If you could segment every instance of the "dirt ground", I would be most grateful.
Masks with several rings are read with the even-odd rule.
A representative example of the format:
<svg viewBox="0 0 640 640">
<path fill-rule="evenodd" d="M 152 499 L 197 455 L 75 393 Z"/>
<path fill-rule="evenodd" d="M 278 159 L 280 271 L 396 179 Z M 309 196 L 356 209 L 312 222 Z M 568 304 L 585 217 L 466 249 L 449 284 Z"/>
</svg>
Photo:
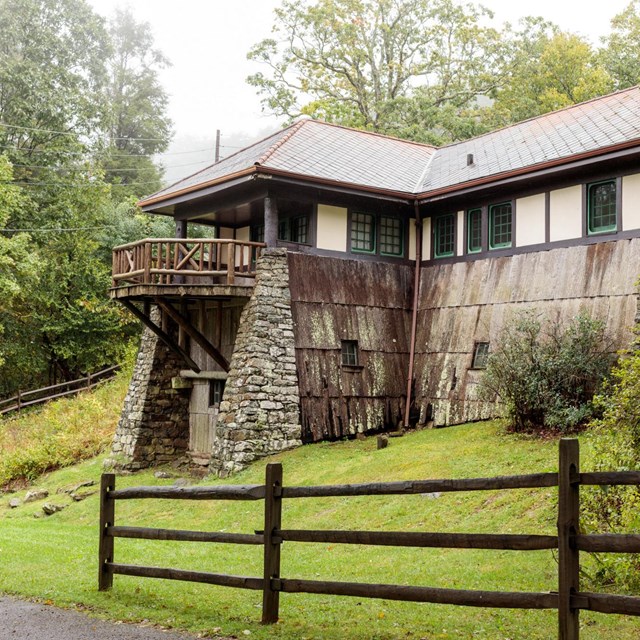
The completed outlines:
<svg viewBox="0 0 640 640">
<path fill-rule="evenodd" d="M 55 607 L 21 600 L 12 597 L 0 596 L 0 640 L 195 640 L 196 636 L 184 633 L 171 632 L 143 626 L 108 622 L 92 618 L 83 613 L 59 609 Z"/>
</svg>

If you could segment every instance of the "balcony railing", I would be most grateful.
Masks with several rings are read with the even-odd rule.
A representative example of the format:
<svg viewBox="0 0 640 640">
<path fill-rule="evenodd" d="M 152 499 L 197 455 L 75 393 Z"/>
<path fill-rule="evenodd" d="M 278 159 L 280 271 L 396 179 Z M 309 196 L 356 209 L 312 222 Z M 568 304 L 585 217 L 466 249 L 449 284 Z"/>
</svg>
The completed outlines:
<svg viewBox="0 0 640 640">
<path fill-rule="evenodd" d="M 161 238 L 159 239 L 146 239 L 117 247 L 113 250 L 113 287 L 128 285 L 175 285 L 248 284 L 245 279 L 254 279 L 256 262 L 265 244 L 256 242 L 221 239 L 189 239 Z"/>
</svg>

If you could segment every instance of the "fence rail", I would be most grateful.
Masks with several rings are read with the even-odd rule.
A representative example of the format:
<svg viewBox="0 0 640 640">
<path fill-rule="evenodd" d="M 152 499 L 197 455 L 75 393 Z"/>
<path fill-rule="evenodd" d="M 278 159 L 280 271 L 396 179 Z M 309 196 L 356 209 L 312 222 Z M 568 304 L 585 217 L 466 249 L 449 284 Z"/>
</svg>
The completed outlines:
<svg viewBox="0 0 640 640">
<path fill-rule="evenodd" d="M 76 395 L 81 392 L 95 388 L 99 384 L 114 377 L 116 373 L 120 369 L 120 365 L 115 365 L 91 374 L 85 377 L 74 380 L 29 391 L 18 391 L 17 395 L 0 401 L 0 415 L 4 415 L 9 413 L 71 395 Z"/>
<path fill-rule="evenodd" d="M 146 239 L 117 247 L 113 250 L 112 281 L 113 288 L 125 285 L 224 284 L 232 285 L 236 283 L 236 277 L 255 279 L 255 264 L 265 244 L 256 242 L 221 239 L 191 239 L 160 238 Z"/>
<path fill-rule="evenodd" d="M 579 531 L 579 489 L 581 485 L 640 485 L 640 472 L 580 473 L 578 440 L 563 439 L 560 444 L 559 472 L 490 478 L 356 484 L 306 487 L 283 486 L 282 465 L 267 464 L 265 485 L 234 485 L 211 487 L 142 487 L 116 489 L 114 474 L 103 474 L 101 486 L 99 572 L 99 590 L 111 588 L 115 574 L 198 582 L 263 591 L 262 622 L 273 623 L 278 620 L 280 593 L 303 593 L 348 596 L 493 608 L 558 609 L 558 639 L 579 640 L 579 610 L 639 616 L 640 597 L 583 592 L 579 590 L 579 552 L 640 552 L 640 535 L 581 535 Z M 428 548 L 489 549 L 524 551 L 554 549 L 558 552 L 558 591 L 534 592 L 483 591 L 386 584 L 373 584 L 287 578 L 280 576 L 280 557 L 282 542 L 352 544 Z M 558 535 L 494 534 L 365 531 L 289 530 L 281 528 L 283 499 L 417 494 L 435 491 L 448 492 L 527 488 L 544 488 L 558 486 Z M 252 534 L 155 529 L 115 526 L 115 502 L 124 499 L 155 499 L 264 500 L 263 529 Z M 262 577 L 198 572 L 169 568 L 122 565 L 114 562 L 114 539 L 125 538 L 261 545 L 265 548 Z"/>
</svg>

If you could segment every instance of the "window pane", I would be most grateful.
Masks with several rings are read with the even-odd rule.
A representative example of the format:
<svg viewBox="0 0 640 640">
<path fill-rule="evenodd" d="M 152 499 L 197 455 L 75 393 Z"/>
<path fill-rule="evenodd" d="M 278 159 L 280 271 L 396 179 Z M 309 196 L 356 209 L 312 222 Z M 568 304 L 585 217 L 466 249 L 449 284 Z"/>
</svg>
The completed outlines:
<svg viewBox="0 0 640 640">
<path fill-rule="evenodd" d="M 482 369 L 486 368 L 489 351 L 489 342 L 479 342 L 475 344 L 473 359 L 472 368 L 477 369 Z"/>
<path fill-rule="evenodd" d="M 358 366 L 358 342 L 351 340 L 341 340 L 341 345 L 342 365 L 349 366 Z"/>
<path fill-rule="evenodd" d="M 589 232 L 598 232 L 615 230 L 617 225 L 616 198 L 616 184 L 614 180 L 597 184 L 589 185 L 588 190 L 588 194 Z"/>
<path fill-rule="evenodd" d="M 492 205 L 489 210 L 490 218 L 490 248 L 499 248 L 511 246 L 512 230 L 512 210 L 511 203 L 502 203 L 504 204 Z"/>
<path fill-rule="evenodd" d="M 454 251 L 455 219 L 453 214 L 437 217 L 435 223 L 435 245 L 434 247 L 435 257 L 443 257 L 453 255 Z"/>
<path fill-rule="evenodd" d="M 307 243 L 308 233 L 308 219 L 306 216 L 302 216 L 291 219 L 290 226 L 290 241 L 298 243 Z"/>
<path fill-rule="evenodd" d="M 252 241 L 257 242 L 264 242 L 264 225 L 258 225 L 256 226 L 252 226 L 250 236 Z"/>
<path fill-rule="evenodd" d="M 351 221 L 351 248 L 353 251 L 368 252 L 375 252 L 375 220 L 374 215 L 362 213 L 353 213 Z"/>
<path fill-rule="evenodd" d="M 403 252 L 402 223 L 401 219 L 386 217 L 382 216 L 380 220 L 380 253 L 386 255 L 400 256 Z"/>
<path fill-rule="evenodd" d="M 467 249 L 468 253 L 473 253 L 481 251 L 482 247 L 482 214 L 481 209 L 472 209 L 467 212 Z"/>
</svg>

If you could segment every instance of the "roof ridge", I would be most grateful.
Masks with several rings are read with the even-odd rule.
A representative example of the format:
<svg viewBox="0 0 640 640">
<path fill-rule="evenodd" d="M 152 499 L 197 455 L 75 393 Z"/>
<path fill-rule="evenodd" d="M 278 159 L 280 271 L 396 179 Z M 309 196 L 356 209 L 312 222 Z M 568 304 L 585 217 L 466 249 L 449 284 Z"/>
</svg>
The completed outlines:
<svg viewBox="0 0 640 640">
<path fill-rule="evenodd" d="M 439 147 L 430 144 L 402 138 L 381 133 L 347 126 L 312 118 L 304 122 L 310 122 L 341 129 L 358 133 L 400 142 L 430 149 L 437 150 Z"/>
<path fill-rule="evenodd" d="M 423 184 L 431 168 L 432 163 L 439 150 L 437 147 L 433 154 L 430 155 L 427 161 L 423 170 L 420 175 L 416 184 L 413 190 L 413 194 L 419 194 Z"/>
<path fill-rule="evenodd" d="M 263 165 L 275 152 L 279 148 L 295 134 L 308 120 L 300 120 L 300 121 L 291 125 L 283 130 L 287 134 L 280 138 L 270 147 L 267 150 L 253 165 Z"/>
<path fill-rule="evenodd" d="M 519 126 L 524 124 L 530 122 L 548 117 L 553 114 L 558 113 L 580 107 L 590 103 L 595 102 L 621 94 L 640 89 L 640 85 L 634 85 L 634 86 L 623 89 L 600 96 L 595 97 L 590 99 L 542 114 L 500 127 L 474 137 L 450 143 L 441 147 L 436 147 L 437 151 L 463 144 Z"/>
</svg>

